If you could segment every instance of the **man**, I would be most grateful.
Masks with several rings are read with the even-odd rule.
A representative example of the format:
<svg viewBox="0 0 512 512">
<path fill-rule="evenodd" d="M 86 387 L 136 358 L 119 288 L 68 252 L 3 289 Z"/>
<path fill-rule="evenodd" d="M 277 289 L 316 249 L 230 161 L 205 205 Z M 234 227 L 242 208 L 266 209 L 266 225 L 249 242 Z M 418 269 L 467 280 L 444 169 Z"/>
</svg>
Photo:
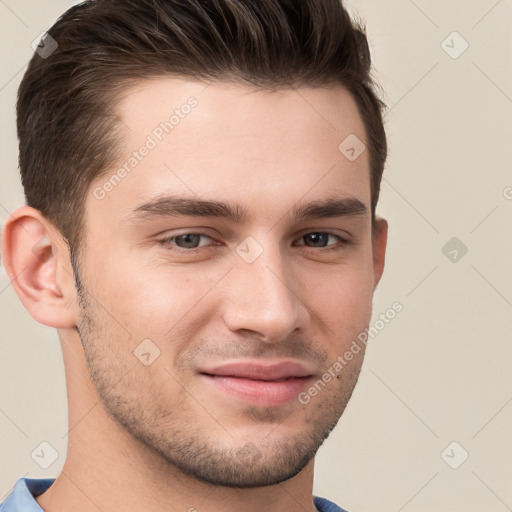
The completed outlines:
<svg viewBox="0 0 512 512">
<path fill-rule="evenodd" d="M 2 232 L 2 258 L 17 295 L 36 321 L 57 329 L 63 353 L 68 397 L 68 450 L 62 473 L 55 479 L 19 479 L 0 511 L 151 511 L 155 510 L 244 511 L 341 511 L 337 505 L 313 495 L 314 456 L 340 418 L 356 384 L 365 351 L 361 345 L 343 365 L 338 361 L 370 323 L 373 293 L 383 272 L 388 223 L 374 214 L 387 150 L 380 103 L 373 91 L 367 40 L 337 0 L 266 1 L 218 0 L 101 0 L 84 2 L 66 12 L 43 39 L 21 83 L 17 108 L 21 174 L 27 203 L 12 214 Z"/>
</svg>

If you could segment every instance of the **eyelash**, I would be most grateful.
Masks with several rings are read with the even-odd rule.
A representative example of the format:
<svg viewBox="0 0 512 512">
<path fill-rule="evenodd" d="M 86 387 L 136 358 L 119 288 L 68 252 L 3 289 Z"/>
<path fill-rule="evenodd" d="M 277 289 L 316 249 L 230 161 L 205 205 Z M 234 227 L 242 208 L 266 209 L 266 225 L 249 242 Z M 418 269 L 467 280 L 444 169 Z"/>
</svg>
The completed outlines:
<svg viewBox="0 0 512 512">
<path fill-rule="evenodd" d="M 346 246 L 355 244 L 355 242 L 342 237 L 339 235 L 331 232 L 317 231 L 312 231 L 304 234 L 299 237 L 299 240 L 308 235 L 315 234 L 319 234 L 330 235 L 337 239 L 340 245 L 334 244 L 330 246 L 316 248 L 303 245 L 307 249 L 312 250 L 316 252 L 320 251 L 321 252 L 338 251 L 342 250 Z M 173 240 L 188 235 L 194 235 L 208 238 L 213 240 L 213 238 L 203 233 L 193 232 L 188 232 L 178 235 L 174 235 L 170 237 L 167 237 L 158 241 L 163 247 L 169 248 Z M 205 247 L 205 246 L 189 249 L 180 248 L 175 245 L 169 250 L 184 254 L 193 254 Z"/>
</svg>

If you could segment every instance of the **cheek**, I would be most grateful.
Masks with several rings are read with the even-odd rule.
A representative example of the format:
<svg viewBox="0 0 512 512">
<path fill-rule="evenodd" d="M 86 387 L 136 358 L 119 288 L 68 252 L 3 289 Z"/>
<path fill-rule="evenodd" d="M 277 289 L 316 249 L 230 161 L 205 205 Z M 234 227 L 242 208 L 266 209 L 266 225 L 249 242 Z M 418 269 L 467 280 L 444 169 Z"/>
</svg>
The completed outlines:
<svg viewBox="0 0 512 512">
<path fill-rule="evenodd" d="M 110 279 L 108 290 L 104 287 L 102 293 L 106 301 L 110 304 L 112 313 L 132 332 L 140 337 L 154 337 L 164 339 L 171 337 L 193 318 L 198 325 L 203 311 L 202 300 L 222 278 L 225 272 L 218 268 L 200 269 L 196 266 L 174 266 L 159 264 L 139 266 L 140 271 L 128 274 L 127 266 L 118 265 Z"/>
<path fill-rule="evenodd" d="M 330 337 L 336 336 L 342 344 L 351 340 L 366 328 L 371 319 L 373 291 L 373 278 L 372 267 L 362 259 L 349 264 L 327 268 L 321 272 L 302 275 L 300 282 L 300 286 L 304 304 L 309 308 L 316 317 L 321 319 L 328 327 L 325 334 Z"/>
</svg>

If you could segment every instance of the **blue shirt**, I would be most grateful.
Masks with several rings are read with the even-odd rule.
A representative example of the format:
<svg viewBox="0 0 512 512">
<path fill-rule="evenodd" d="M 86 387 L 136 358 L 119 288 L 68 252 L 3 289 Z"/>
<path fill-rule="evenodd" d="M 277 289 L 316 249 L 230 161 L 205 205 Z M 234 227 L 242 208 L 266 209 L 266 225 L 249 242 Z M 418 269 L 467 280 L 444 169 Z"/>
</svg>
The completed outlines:
<svg viewBox="0 0 512 512">
<path fill-rule="evenodd" d="M 16 482 L 13 490 L 0 505 L 0 512 L 43 512 L 43 510 L 36 501 L 35 497 L 45 492 L 51 485 L 55 479 L 39 479 L 20 478 Z M 314 504 L 320 512 L 348 512 L 324 498 L 314 497 Z"/>
</svg>

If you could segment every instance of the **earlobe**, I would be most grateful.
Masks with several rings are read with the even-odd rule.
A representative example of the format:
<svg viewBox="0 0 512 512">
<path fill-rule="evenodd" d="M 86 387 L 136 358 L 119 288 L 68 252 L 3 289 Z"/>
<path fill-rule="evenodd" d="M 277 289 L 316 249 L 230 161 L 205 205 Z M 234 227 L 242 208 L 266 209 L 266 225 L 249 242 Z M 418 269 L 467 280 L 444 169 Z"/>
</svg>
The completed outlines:
<svg viewBox="0 0 512 512">
<path fill-rule="evenodd" d="M 382 276 L 384 268 L 387 243 L 388 225 L 387 221 L 383 218 L 376 218 L 372 236 L 373 257 L 374 275 L 374 289 L 376 288 Z"/>
<path fill-rule="evenodd" d="M 35 209 L 28 206 L 21 206 L 9 218 L 2 229 L 2 262 L 16 293 L 33 318 L 40 323 L 54 328 L 73 328 L 76 324 L 76 294 L 73 275 L 69 270 L 67 251 L 67 246 L 57 229 Z"/>
</svg>

